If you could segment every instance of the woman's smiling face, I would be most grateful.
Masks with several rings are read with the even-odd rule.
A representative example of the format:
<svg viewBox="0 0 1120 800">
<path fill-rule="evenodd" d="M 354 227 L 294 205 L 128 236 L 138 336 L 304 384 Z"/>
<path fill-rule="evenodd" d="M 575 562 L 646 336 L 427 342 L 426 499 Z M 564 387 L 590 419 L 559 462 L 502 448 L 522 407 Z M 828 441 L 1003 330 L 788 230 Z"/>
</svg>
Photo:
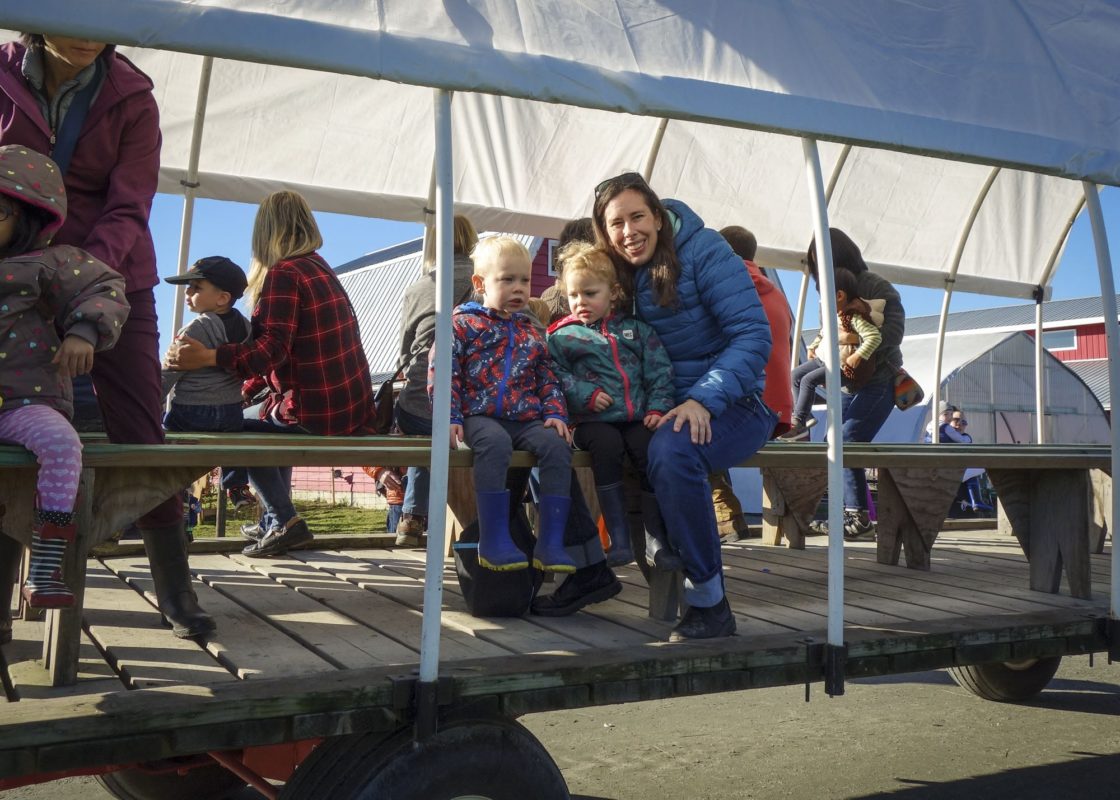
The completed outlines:
<svg viewBox="0 0 1120 800">
<path fill-rule="evenodd" d="M 661 221 L 658 215 L 654 213 L 641 193 L 633 189 L 626 189 L 609 201 L 604 210 L 603 222 L 612 247 L 622 258 L 635 267 L 643 266 L 649 262 L 656 248 Z"/>
</svg>

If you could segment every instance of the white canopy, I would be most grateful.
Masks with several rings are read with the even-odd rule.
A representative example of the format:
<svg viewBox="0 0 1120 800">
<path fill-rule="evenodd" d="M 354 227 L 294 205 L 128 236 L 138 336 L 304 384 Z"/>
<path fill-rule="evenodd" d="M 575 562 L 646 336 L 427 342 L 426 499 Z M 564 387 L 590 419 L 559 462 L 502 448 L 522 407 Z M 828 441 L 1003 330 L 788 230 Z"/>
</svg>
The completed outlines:
<svg viewBox="0 0 1120 800">
<path fill-rule="evenodd" d="M 161 190 L 180 193 L 189 160 L 202 53 L 215 57 L 199 161 L 198 196 L 254 201 L 279 186 L 299 188 L 318 209 L 418 221 L 428 198 L 434 142 L 430 87 L 453 88 L 455 199 L 479 227 L 554 236 L 565 220 L 588 213 L 594 183 L 628 169 L 640 170 L 656 155 L 650 182 L 661 195 L 683 198 L 713 226 L 744 223 L 758 234 L 761 262 L 798 269 L 812 231 L 799 134 L 820 138 L 825 179 L 834 181 L 829 210 L 831 223 L 850 232 L 875 270 L 899 282 L 942 287 L 974 205 L 980 208 L 961 257 L 955 288 L 1029 298 L 1043 282 L 1083 201 L 1080 179 L 1120 185 L 1120 8 L 1109 2 L 933 0 L 919 4 L 880 0 L 838 4 L 798 0 L 583 0 L 446 0 L 441 4 L 378 0 L 4 0 L 0 25 L 140 45 L 124 51 L 154 78 L 165 134 Z M 984 192 L 993 165 L 1003 168 Z"/>
</svg>

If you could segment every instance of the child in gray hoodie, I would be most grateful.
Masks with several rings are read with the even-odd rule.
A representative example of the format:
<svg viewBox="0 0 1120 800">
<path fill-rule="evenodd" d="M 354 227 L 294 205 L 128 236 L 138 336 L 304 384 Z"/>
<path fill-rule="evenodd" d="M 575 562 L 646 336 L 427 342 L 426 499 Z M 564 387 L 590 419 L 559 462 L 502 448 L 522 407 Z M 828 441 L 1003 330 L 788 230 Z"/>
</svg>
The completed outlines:
<svg viewBox="0 0 1120 800">
<path fill-rule="evenodd" d="M 186 273 L 165 279 L 168 284 L 187 285 L 186 296 L 187 306 L 199 316 L 178 332 L 177 338 L 187 336 L 199 340 L 209 349 L 228 343 L 247 343 L 250 338 L 250 326 L 245 318 L 233 305 L 243 294 L 247 284 L 245 272 L 227 257 L 211 256 L 199 260 Z M 229 432 L 243 430 L 242 381 L 234 374 L 219 367 L 210 367 L 192 371 L 175 371 L 165 368 L 162 373 L 163 395 L 171 397 L 171 406 L 164 418 L 164 428 L 170 431 L 212 431 Z"/>
</svg>

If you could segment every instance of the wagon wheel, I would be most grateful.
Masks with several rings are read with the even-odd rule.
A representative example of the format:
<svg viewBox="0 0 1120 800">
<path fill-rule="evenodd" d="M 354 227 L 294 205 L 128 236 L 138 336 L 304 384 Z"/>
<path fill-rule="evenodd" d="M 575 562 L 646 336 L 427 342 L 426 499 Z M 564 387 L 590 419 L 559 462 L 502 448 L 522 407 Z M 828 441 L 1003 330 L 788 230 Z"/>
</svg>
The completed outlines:
<svg viewBox="0 0 1120 800">
<path fill-rule="evenodd" d="M 128 769 L 97 776 L 97 780 L 108 793 L 120 800 L 224 800 L 246 786 L 245 781 L 217 764 L 189 769 L 185 774 L 174 771 L 153 772 L 142 769 Z"/>
<path fill-rule="evenodd" d="M 521 724 L 503 719 L 467 719 L 450 722 L 425 743 L 415 745 L 411 728 L 404 728 L 385 738 L 384 733 L 349 736 L 323 743 L 299 769 L 281 794 L 282 800 L 310 800 L 329 796 L 334 800 L 375 800 L 386 796 L 401 800 L 482 800 L 569 800 L 570 796 L 561 773 L 542 745 Z"/>
<path fill-rule="evenodd" d="M 1028 700 L 1039 694 L 1048 684 L 1058 669 L 1061 662 L 1061 657 L 1043 657 L 1004 662 L 995 662 L 950 668 L 949 672 L 957 684 L 984 699 L 1000 702 L 1019 702 Z"/>
</svg>

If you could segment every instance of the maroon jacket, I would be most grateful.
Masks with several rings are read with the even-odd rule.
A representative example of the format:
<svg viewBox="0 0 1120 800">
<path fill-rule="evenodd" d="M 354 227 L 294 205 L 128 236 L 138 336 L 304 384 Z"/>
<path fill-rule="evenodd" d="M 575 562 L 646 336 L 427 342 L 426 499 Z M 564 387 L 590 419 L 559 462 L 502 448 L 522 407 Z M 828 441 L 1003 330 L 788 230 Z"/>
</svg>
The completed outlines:
<svg viewBox="0 0 1120 800">
<path fill-rule="evenodd" d="M 65 179 L 70 215 L 52 243 L 81 247 L 125 276 L 128 293 L 153 287 L 158 283 L 154 247 L 148 224 L 150 210 L 157 183 L 161 143 L 158 109 L 153 94 L 151 80 L 110 46 L 102 55 L 108 67 L 101 89 L 88 112 Z M 13 42 L 0 46 L 0 145 L 21 144 L 48 155 L 52 152 L 51 133 L 21 69 L 25 48 L 21 43 Z"/>
</svg>

